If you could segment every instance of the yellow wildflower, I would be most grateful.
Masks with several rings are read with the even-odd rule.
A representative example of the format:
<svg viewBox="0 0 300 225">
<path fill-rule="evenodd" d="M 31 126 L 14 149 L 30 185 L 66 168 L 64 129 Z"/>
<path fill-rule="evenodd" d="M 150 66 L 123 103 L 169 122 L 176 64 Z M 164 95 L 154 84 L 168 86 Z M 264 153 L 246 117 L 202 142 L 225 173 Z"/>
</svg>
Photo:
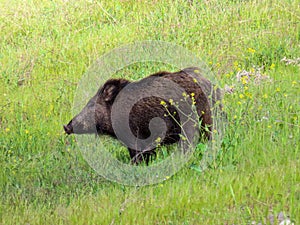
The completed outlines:
<svg viewBox="0 0 300 225">
<path fill-rule="evenodd" d="M 248 52 L 252 53 L 253 55 L 256 51 L 256 50 L 252 48 L 248 48 Z"/>
<path fill-rule="evenodd" d="M 244 85 L 248 83 L 248 77 L 246 76 L 242 76 L 244 77 L 241 77 L 242 84 L 244 84 Z"/>
<path fill-rule="evenodd" d="M 248 98 L 252 99 L 252 94 L 250 92 L 246 92 L 245 94 Z"/>
<path fill-rule="evenodd" d="M 166 105 L 166 102 L 162 100 L 160 103 L 162 105 Z"/>
<path fill-rule="evenodd" d="M 161 137 L 158 137 L 155 141 L 156 143 L 160 143 L 161 141 Z"/>
</svg>

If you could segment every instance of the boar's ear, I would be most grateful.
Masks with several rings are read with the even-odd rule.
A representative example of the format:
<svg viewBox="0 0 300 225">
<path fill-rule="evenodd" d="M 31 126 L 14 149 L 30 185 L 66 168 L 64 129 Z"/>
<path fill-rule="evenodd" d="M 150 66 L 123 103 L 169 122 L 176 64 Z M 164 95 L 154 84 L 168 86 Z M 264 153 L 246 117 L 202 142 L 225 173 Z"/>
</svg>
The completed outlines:
<svg viewBox="0 0 300 225">
<path fill-rule="evenodd" d="M 108 81 L 107 81 L 103 86 L 100 92 L 101 97 L 100 98 L 104 99 L 105 102 L 113 102 L 118 94 L 118 93 L 130 82 L 124 79 L 112 79 Z"/>
</svg>

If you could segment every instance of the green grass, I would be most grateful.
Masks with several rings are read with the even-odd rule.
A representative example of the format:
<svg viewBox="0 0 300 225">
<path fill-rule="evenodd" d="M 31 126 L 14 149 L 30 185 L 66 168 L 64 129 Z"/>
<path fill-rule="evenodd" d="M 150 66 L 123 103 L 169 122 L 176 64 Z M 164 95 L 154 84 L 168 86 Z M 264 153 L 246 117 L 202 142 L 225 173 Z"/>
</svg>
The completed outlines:
<svg viewBox="0 0 300 225">
<path fill-rule="evenodd" d="M 268 215 L 282 212 L 298 224 L 300 220 L 300 176 L 299 172 L 300 158 L 299 146 L 300 140 L 300 69 L 299 65 L 285 65 L 281 58 L 295 59 L 300 57 L 300 46 L 299 2 L 295 0 L 276 1 L 233 1 L 229 0 L 197 1 L 102 1 L 9 1 L 1 0 L 0 5 L 0 154 L 0 224 L 249 224 L 253 221 L 268 223 Z M 118 46 L 144 40 L 161 40 L 175 43 L 188 49 L 203 60 L 213 71 L 221 85 L 234 86 L 234 93 L 224 95 L 224 103 L 229 122 L 224 139 L 224 143 L 216 161 L 205 172 L 199 172 L 199 153 L 178 173 L 161 184 L 137 188 L 125 186 L 110 182 L 99 176 L 84 160 L 73 137 L 67 137 L 63 134 L 62 125 L 70 120 L 74 95 L 81 76 L 96 59 Z M 116 75 L 134 80 L 169 67 L 162 64 L 145 64 L 135 65 Z M 267 78 L 257 84 L 252 76 L 247 80 L 237 81 L 236 76 L 242 69 L 250 72 L 262 66 L 261 75 Z"/>
</svg>

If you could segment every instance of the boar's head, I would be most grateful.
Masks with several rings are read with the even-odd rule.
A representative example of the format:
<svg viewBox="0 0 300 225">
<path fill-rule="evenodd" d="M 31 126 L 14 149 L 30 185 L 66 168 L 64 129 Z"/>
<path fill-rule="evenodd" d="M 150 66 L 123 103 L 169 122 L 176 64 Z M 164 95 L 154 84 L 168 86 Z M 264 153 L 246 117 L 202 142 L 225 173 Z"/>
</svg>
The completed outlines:
<svg viewBox="0 0 300 225">
<path fill-rule="evenodd" d="M 119 92 L 130 82 L 124 79 L 110 79 L 97 91 L 96 95 L 89 100 L 87 104 L 80 113 L 75 116 L 68 124 L 63 126 L 66 133 L 69 134 L 87 134 L 94 133 L 115 135 L 112 128 L 111 115 L 111 108 L 113 104 L 116 97 L 119 93 Z"/>
</svg>

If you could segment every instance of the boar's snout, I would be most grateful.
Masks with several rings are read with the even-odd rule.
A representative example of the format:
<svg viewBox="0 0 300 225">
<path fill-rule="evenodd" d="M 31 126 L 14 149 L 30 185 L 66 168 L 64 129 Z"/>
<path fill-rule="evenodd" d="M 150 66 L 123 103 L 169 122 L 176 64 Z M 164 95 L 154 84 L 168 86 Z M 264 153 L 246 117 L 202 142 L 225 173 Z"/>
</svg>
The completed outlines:
<svg viewBox="0 0 300 225">
<path fill-rule="evenodd" d="M 68 134 L 72 134 L 73 132 L 73 127 L 71 123 L 71 122 L 67 125 L 63 125 L 64 129 L 67 135 Z"/>
</svg>

